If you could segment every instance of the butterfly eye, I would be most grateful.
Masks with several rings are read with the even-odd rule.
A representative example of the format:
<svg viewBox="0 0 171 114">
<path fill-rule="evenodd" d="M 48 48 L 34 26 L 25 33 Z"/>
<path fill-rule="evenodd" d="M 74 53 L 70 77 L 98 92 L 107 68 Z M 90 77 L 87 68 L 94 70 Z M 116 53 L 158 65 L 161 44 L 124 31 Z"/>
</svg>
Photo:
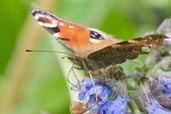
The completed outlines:
<svg viewBox="0 0 171 114">
<path fill-rule="evenodd" d="M 95 31 L 90 30 L 90 38 L 99 40 L 103 40 L 104 39 L 102 35 Z"/>
</svg>

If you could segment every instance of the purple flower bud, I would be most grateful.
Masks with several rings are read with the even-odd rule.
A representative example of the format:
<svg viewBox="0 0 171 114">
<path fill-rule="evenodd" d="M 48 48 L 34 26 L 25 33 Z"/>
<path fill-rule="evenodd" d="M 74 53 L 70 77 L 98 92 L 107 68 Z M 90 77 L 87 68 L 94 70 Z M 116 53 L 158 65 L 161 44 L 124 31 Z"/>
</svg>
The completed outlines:
<svg viewBox="0 0 171 114">
<path fill-rule="evenodd" d="M 160 105 L 158 101 L 156 99 L 152 98 L 151 101 L 151 103 L 146 102 L 146 106 L 145 107 L 148 113 L 151 114 L 171 114 L 171 110 L 169 110 Z"/>
<path fill-rule="evenodd" d="M 171 109 L 171 77 L 166 77 L 160 76 L 162 77 L 158 77 L 152 81 L 149 85 L 150 90 L 149 97 L 157 100 L 155 101 L 162 106 L 161 107 L 168 109 Z"/>
</svg>

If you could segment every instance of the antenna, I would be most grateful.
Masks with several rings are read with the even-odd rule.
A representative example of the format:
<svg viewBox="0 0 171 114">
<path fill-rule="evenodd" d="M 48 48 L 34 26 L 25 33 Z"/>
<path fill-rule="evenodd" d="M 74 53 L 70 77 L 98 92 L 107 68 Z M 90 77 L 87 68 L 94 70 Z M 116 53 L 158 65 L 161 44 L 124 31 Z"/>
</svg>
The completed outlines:
<svg viewBox="0 0 171 114">
<path fill-rule="evenodd" d="M 42 50 L 34 50 L 26 49 L 25 52 L 47 52 L 60 53 L 71 55 L 72 54 L 64 52 L 58 51 L 54 51 Z"/>
</svg>

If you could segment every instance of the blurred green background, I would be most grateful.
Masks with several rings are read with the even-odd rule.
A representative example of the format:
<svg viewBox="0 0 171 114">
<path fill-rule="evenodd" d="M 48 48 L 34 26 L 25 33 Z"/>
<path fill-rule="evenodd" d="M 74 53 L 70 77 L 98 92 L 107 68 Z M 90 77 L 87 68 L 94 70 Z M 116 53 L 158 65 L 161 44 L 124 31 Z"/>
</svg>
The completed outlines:
<svg viewBox="0 0 171 114">
<path fill-rule="evenodd" d="M 30 0 L 15 0 L 11 1 L 3 0 L 1 2 L 0 12 L 1 16 L 0 21 L 1 24 L 0 29 L 1 40 L 0 45 L 1 46 L 0 51 L 0 114 L 38 114 L 47 112 L 50 114 L 69 114 L 69 94 L 64 76 L 62 71 L 60 61 L 66 61 L 62 59 L 57 61 L 55 53 L 26 53 L 25 49 L 36 49 L 53 51 L 54 49 L 51 43 L 48 33 L 38 26 L 32 18 L 30 12 L 32 8 L 38 8 L 48 10 L 63 18 L 91 27 L 95 27 L 122 39 L 129 39 L 140 36 L 145 32 L 155 30 L 160 23 L 165 19 L 171 16 L 171 0 L 130 0 L 132 1 L 124 0 L 36 0 L 38 1 Z M 129 63 L 124 64 L 126 69 Z M 125 70 L 129 73 L 129 68 Z"/>
</svg>

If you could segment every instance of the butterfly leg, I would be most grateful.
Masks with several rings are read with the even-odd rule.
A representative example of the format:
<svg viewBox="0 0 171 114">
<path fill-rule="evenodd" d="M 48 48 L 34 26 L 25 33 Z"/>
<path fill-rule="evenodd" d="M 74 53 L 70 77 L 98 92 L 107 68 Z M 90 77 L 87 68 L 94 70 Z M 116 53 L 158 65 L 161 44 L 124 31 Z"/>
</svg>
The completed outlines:
<svg viewBox="0 0 171 114">
<path fill-rule="evenodd" d="M 141 81 L 140 84 L 140 85 L 144 93 L 147 100 L 150 105 L 151 103 L 151 101 L 148 96 L 147 92 L 146 92 L 143 84 L 142 83 Z"/>
<path fill-rule="evenodd" d="M 88 73 L 90 77 L 91 81 L 93 85 L 93 86 L 96 96 L 95 95 L 95 100 L 98 104 L 98 100 L 97 91 L 95 84 L 93 80 L 92 72 L 94 72 L 92 70 L 88 70 L 88 69 L 84 60 L 82 58 L 81 61 L 84 68 Z"/>
<path fill-rule="evenodd" d="M 96 96 L 95 95 L 95 100 L 98 104 L 98 101 L 97 90 L 95 84 L 93 80 L 92 73 L 92 71 L 87 72 L 89 73 L 90 78 L 93 85 Z"/>
<path fill-rule="evenodd" d="M 81 88 L 80 82 L 73 69 L 74 67 L 74 62 L 70 69 L 68 73 L 67 78 L 68 83 L 69 83 L 74 87 L 76 87 L 79 91 Z M 74 76 L 76 79 L 78 83 L 78 86 L 74 84 L 70 81 L 69 77 L 72 71 L 74 75 Z"/>
</svg>

